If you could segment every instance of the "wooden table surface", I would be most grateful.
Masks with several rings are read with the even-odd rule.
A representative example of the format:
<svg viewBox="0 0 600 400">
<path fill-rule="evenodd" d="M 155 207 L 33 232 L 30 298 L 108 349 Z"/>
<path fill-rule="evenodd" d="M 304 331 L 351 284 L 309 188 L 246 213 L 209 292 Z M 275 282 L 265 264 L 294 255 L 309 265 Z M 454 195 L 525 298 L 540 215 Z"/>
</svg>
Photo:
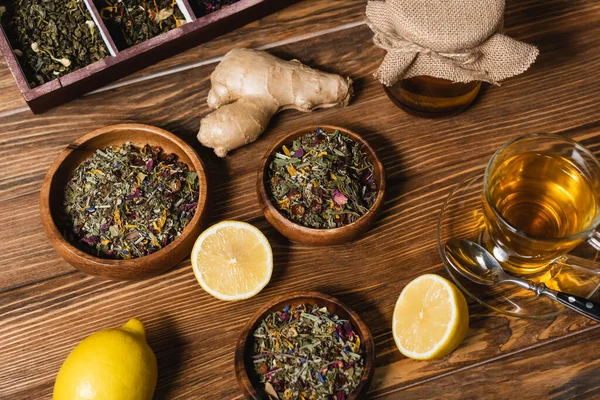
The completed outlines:
<svg viewBox="0 0 600 400">
<path fill-rule="evenodd" d="M 600 398 L 600 326 L 569 311 L 554 319 L 534 320 L 509 318 L 470 301 L 470 328 L 465 342 L 445 359 L 427 362 L 408 360 L 397 351 L 391 333 L 392 310 L 398 295 L 407 282 L 424 273 L 445 274 L 435 244 L 435 224 L 440 207 L 450 189 L 469 174 L 482 170 L 491 154 L 503 143 L 522 134 L 546 131 L 574 138 L 600 155 L 600 2 L 592 0 L 508 0 L 505 27 L 510 36 L 539 46 L 541 53 L 535 65 L 525 74 L 484 90 L 470 109 L 455 117 L 438 120 L 417 119 L 400 111 L 387 99 L 379 83 L 371 77 L 384 53 L 372 45 L 370 31 L 363 22 L 364 0 L 307 0 L 126 78 L 108 87 L 38 116 L 29 113 L 3 61 L 0 61 L 0 255 L 0 399 L 50 399 L 55 375 L 66 356 L 77 343 L 96 330 L 120 325 L 135 315 L 144 322 L 160 367 L 156 399 L 226 399 L 241 398 L 233 372 L 233 349 L 241 327 L 261 304 L 290 290 L 318 290 L 341 298 L 360 314 L 373 333 L 377 352 L 376 372 L 369 397 L 390 399 L 485 398 L 541 399 Z M 209 222 L 231 219 L 247 221 L 259 227 L 273 243 L 275 268 L 272 282 L 255 298 L 235 303 L 222 302 L 205 293 L 195 281 L 188 259 L 163 276 L 139 282 L 109 281 L 79 273 L 56 255 L 42 231 L 38 207 L 39 186 L 52 160 L 74 139 L 98 127 L 123 122 L 152 124 L 174 132 L 194 146 L 207 166 L 214 202 Z M 289 243 L 268 224 L 260 211 L 255 192 L 255 178 L 261 156 L 281 135 L 304 125 L 339 124 L 362 134 L 378 151 L 387 170 L 389 195 L 383 215 L 366 235 L 354 243 L 330 248 L 317 248 Z M 208 112 L 206 101 L 211 70 L 229 49 L 242 46 L 259 47 L 286 58 L 297 58 L 310 65 L 353 77 L 357 94 L 349 107 L 304 114 L 289 110 L 275 117 L 266 133 L 257 141 L 220 160 L 195 141 L 200 118 Z"/>
</svg>

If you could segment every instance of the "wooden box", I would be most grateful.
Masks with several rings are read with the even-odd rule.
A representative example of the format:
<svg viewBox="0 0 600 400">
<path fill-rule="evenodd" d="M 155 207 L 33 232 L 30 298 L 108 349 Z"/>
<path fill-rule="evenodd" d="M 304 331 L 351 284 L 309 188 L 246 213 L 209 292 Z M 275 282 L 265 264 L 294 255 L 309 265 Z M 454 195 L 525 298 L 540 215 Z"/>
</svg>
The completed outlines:
<svg viewBox="0 0 600 400">
<path fill-rule="evenodd" d="M 0 49 L 15 80 L 19 89 L 31 110 L 36 114 L 69 101 L 83 94 L 94 90 L 138 70 L 221 35 L 283 8 L 300 0 L 243 0 L 201 17 L 196 16 L 188 0 L 177 0 L 177 5 L 187 20 L 186 24 L 131 47 L 119 50 L 107 29 L 93 0 L 83 0 L 101 34 L 110 54 L 103 59 L 60 77 L 54 80 L 32 88 L 29 84 L 14 53 L 4 29 L 0 26 Z"/>
</svg>

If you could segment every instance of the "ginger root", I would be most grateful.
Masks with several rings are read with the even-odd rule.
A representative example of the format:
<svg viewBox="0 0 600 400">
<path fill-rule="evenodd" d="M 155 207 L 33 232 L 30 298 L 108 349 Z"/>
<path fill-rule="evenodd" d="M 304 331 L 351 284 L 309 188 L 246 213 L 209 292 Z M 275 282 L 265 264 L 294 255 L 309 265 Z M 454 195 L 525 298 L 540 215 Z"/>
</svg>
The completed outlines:
<svg viewBox="0 0 600 400">
<path fill-rule="evenodd" d="M 352 95 L 352 79 L 316 70 L 306 66 L 297 60 L 285 61 L 265 52 L 251 49 L 235 49 L 228 52 L 211 75 L 211 87 L 207 101 L 210 108 L 215 110 L 202 119 L 198 135 L 198 139 L 202 145 L 212 148 L 217 156 L 224 157 L 230 151 L 256 140 L 266 128 L 270 120 L 277 112 L 287 109 L 294 109 L 308 113 L 316 109 L 347 105 Z"/>
</svg>

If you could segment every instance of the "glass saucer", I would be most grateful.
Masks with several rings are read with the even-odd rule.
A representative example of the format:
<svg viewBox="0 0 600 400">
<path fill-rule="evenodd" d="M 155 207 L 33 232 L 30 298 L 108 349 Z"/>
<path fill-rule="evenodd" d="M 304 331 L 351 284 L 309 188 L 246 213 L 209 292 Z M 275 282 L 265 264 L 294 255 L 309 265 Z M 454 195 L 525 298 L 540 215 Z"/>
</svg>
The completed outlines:
<svg viewBox="0 0 600 400">
<path fill-rule="evenodd" d="M 437 242 L 439 252 L 446 269 L 456 284 L 468 295 L 483 305 L 497 312 L 518 317 L 544 318 L 553 317 L 566 310 L 561 304 L 544 297 L 536 297 L 535 293 L 520 288 L 513 284 L 500 284 L 489 286 L 477 284 L 465 278 L 453 269 L 446 258 L 443 249 L 447 240 L 453 237 L 467 239 L 481 244 L 486 232 L 482 209 L 483 171 L 465 179 L 455 187 L 443 204 L 438 220 L 437 231 Z M 600 266 L 599 253 L 585 241 L 567 256 L 569 263 L 578 265 L 568 265 L 564 262 L 555 262 L 545 271 L 534 276 L 528 275 L 527 279 L 545 283 L 549 288 L 589 298 L 595 294 L 600 284 Z"/>
</svg>

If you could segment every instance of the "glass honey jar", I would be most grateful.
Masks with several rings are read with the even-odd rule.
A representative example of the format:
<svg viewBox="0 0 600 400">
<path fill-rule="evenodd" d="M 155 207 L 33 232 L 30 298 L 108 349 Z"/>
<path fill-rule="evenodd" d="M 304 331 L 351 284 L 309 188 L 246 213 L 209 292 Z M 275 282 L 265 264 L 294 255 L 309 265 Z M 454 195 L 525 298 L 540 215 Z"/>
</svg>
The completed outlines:
<svg viewBox="0 0 600 400">
<path fill-rule="evenodd" d="M 444 117 L 454 115 L 463 111 L 474 101 L 480 90 L 482 81 L 474 81 L 466 83 L 459 83 L 444 79 L 428 76 L 416 76 L 416 77 L 400 80 L 395 84 L 389 87 L 383 86 L 386 93 L 391 100 L 399 107 L 408 113 L 419 117 L 430 118 Z"/>
<path fill-rule="evenodd" d="M 404 0 L 372 0 L 367 2 L 366 13 L 366 23 L 373 32 L 373 44 L 386 52 L 374 75 L 381 83 L 390 99 L 400 108 L 413 115 L 430 118 L 450 116 L 464 111 L 474 100 L 480 91 L 483 82 L 495 85 L 507 78 L 523 73 L 535 60 L 539 52 L 535 46 L 512 39 L 503 33 L 505 0 L 448 0 L 440 1 Z"/>
</svg>

